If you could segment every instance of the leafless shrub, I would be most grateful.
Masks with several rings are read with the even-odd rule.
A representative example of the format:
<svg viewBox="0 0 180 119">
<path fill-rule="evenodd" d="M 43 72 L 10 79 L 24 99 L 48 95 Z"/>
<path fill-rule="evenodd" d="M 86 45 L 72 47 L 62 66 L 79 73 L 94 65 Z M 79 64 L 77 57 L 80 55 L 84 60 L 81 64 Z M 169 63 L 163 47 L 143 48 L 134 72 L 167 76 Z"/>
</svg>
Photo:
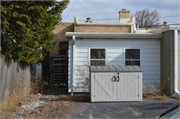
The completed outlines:
<svg viewBox="0 0 180 119">
<path fill-rule="evenodd" d="M 30 86 L 31 84 L 30 88 L 30 92 L 31 94 L 35 94 L 39 93 L 43 94 L 44 89 L 43 89 L 42 85 L 42 81 L 40 79 L 42 78 L 39 76 L 40 77 L 34 76 L 31 77 Z"/>
<path fill-rule="evenodd" d="M 159 92 L 158 89 L 155 88 L 154 85 L 158 84 L 155 82 L 152 84 L 151 85 L 150 93 L 147 93 L 147 92 L 146 87 L 143 87 L 143 98 L 157 100 L 168 100 L 168 98 L 163 91 L 164 86 L 165 87 L 164 83 L 162 86 L 161 84 L 161 88 Z M 144 91 L 145 89 L 146 91 Z"/>
</svg>

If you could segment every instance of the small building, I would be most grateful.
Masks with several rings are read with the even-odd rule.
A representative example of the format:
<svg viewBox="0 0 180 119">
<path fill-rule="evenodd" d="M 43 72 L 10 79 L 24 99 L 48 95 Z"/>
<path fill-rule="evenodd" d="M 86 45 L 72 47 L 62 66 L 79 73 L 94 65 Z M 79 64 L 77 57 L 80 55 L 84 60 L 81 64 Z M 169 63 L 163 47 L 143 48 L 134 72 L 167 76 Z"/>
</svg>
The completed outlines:
<svg viewBox="0 0 180 119">
<path fill-rule="evenodd" d="M 54 31 L 55 35 L 55 40 L 50 43 L 56 41 L 57 43 L 56 47 L 50 54 L 50 56 L 66 55 L 68 63 L 66 64 L 68 68 L 67 73 L 67 78 L 65 79 L 68 85 L 68 92 L 83 92 L 89 91 L 87 87 L 88 83 L 89 71 L 88 66 L 106 66 L 129 65 L 136 65 L 140 66 L 143 70 L 143 86 L 146 91 L 149 92 L 154 89 L 158 91 L 162 90 L 168 95 L 172 95 L 174 92 L 174 78 L 179 78 L 178 73 L 180 72 L 178 63 L 180 60 L 177 53 L 180 49 L 178 46 L 180 46 L 180 42 L 177 41 L 180 40 L 180 26 L 165 26 L 161 28 L 157 29 L 147 30 L 136 30 L 136 24 L 135 17 L 130 18 L 130 11 L 126 11 L 126 9 L 121 10 L 123 11 L 119 11 L 119 23 L 107 23 L 99 22 L 101 23 L 90 21 L 89 17 L 86 22 L 79 22 L 78 17 L 74 17 L 74 21 L 63 21 L 56 25 Z"/>
</svg>

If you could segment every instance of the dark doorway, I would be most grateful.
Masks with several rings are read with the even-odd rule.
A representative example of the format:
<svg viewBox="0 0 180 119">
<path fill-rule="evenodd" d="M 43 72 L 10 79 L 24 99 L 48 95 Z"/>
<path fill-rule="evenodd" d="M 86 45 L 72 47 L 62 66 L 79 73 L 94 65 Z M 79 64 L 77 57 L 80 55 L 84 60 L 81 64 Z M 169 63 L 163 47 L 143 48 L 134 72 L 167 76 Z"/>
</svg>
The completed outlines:
<svg viewBox="0 0 180 119">
<path fill-rule="evenodd" d="M 52 74 L 51 72 L 52 76 L 52 83 L 65 83 L 67 87 L 68 85 L 68 41 L 62 41 L 64 42 L 59 42 L 59 55 L 53 56 L 54 57 L 52 63 L 51 68 Z"/>
</svg>

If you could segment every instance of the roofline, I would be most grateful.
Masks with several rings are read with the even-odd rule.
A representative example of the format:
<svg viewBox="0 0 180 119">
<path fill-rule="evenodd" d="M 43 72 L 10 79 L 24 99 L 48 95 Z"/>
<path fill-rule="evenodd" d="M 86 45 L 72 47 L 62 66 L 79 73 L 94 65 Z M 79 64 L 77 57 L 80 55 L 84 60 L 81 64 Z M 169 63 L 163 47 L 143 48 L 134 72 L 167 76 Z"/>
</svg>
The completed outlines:
<svg viewBox="0 0 180 119">
<path fill-rule="evenodd" d="M 72 38 L 72 36 L 75 36 L 77 38 L 162 38 L 163 35 L 160 33 L 155 33 L 157 34 L 153 33 L 154 34 L 150 33 L 143 34 L 131 33 L 94 33 L 78 32 L 66 32 L 65 36 L 68 38 Z"/>
<path fill-rule="evenodd" d="M 77 22 L 76 25 L 135 25 L 132 23 L 119 23 L 105 22 L 90 22 L 92 23 L 86 22 Z M 74 21 L 61 21 L 58 23 L 74 23 Z"/>
<path fill-rule="evenodd" d="M 169 25 L 169 30 L 180 30 L 180 25 Z"/>
<path fill-rule="evenodd" d="M 61 21 L 58 23 L 74 23 L 74 21 Z"/>
<path fill-rule="evenodd" d="M 132 23 L 117 23 L 103 22 L 94 22 L 90 23 L 86 22 L 77 22 L 76 25 L 135 25 Z"/>
<path fill-rule="evenodd" d="M 169 25 L 155 30 L 152 30 L 145 33 L 160 33 L 170 30 L 180 30 L 180 25 Z"/>
</svg>

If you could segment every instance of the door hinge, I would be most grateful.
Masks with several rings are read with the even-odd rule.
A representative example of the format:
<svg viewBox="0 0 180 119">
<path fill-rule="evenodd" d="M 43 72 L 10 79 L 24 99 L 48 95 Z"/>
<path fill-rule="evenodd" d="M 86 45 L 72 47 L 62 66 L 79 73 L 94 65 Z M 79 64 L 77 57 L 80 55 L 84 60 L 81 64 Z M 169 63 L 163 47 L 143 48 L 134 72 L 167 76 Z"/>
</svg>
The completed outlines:
<svg viewBox="0 0 180 119">
<path fill-rule="evenodd" d="M 95 95 L 94 96 L 95 98 Z"/>
<path fill-rule="evenodd" d="M 140 77 L 138 76 L 137 76 L 138 78 Z"/>
<path fill-rule="evenodd" d="M 139 93 L 137 96 L 139 97 Z"/>
</svg>

